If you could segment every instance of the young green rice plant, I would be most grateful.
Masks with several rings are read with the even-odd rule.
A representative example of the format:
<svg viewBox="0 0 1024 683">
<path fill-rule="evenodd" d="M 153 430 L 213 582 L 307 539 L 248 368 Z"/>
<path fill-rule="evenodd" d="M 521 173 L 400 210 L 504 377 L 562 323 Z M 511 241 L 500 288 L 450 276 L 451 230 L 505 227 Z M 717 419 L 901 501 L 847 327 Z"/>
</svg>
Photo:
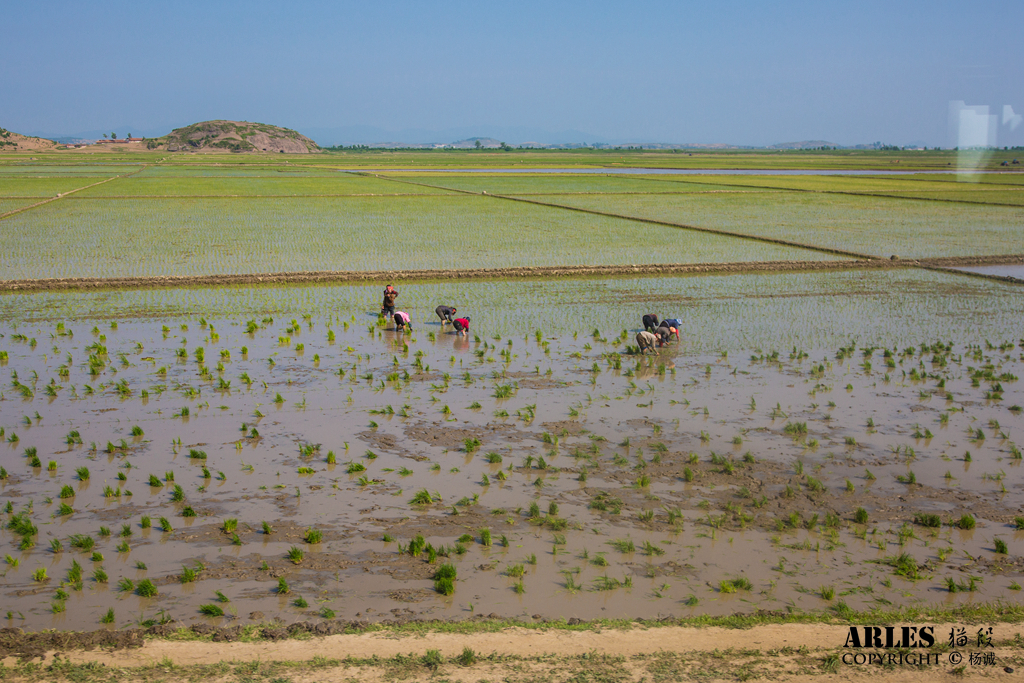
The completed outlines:
<svg viewBox="0 0 1024 683">
<path fill-rule="evenodd" d="M 648 556 L 657 556 L 664 555 L 665 551 L 664 549 L 654 544 L 649 541 L 644 541 L 644 553 Z"/>
<path fill-rule="evenodd" d="M 994 546 L 994 550 L 996 554 L 1002 554 L 1004 555 L 1008 553 L 1008 547 L 1005 541 L 1001 539 L 997 538 L 993 540 Z"/>
<path fill-rule="evenodd" d="M 311 527 L 306 530 L 304 537 L 305 542 L 309 544 L 318 544 L 322 542 L 323 534 L 321 530 Z"/>
<path fill-rule="evenodd" d="M 454 565 L 446 563 L 440 566 L 434 574 L 435 590 L 445 596 L 451 596 L 454 592 L 454 583 L 457 577 L 456 569 Z"/>
<path fill-rule="evenodd" d="M 160 517 L 159 522 L 162 531 L 168 533 L 173 531 L 173 527 L 169 521 L 166 517 Z"/>
<path fill-rule="evenodd" d="M 976 525 L 976 521 L 974 517 L 968 513 L 964 513 L 961 517 L 954 525 L 962 529 L 967 530 L 974 529 Z"/>
<path fill-rule="evenodd" d="M 420 489 L 410 501 L 410 504 L 415 505 L 429 505 L 434 502 L 434 500 L 430 492 L 426 489 Z"/>
<path fill-rule="evenodd" d="M 219 605 L 211 604 L 204 604 L 199 607 L 199 612 L 206 616 L 216 617 L 220 617 L 224 615 L 224 611 Z"/>
<path fill-rule="evenodd" d="M 522 564 L 513 564 L 506 567 L 505 574 L 509 577 L 515 579 L 522 578 L 525 573 L 525 566 Z"/>
<path fill-rule="evenodd" d="M 157 588 L 150 579 L 146 578 L 139 582 L 136 588 L 136 593 L 141 597 L 147 598 L 154 597 L 158 594 Z"/>
<path fill-rule="evenodd" d="M 76 584 L 81 582 L 83 570 L 80 564 L 73 558 L 72 564 L 68 571 L 67 578 L 67 583 L 72 584 Z"/>
<path fill-rule="evenodd" d="M 69 545 L 74 548 L 82 552 L 91 552 L 95 544 L 95 539 L 88 535 L 82 534 L 76 534 L 69 537 Z"/>
<path fill-rule="evenodd" d="M 895 574 L 913 580 L 917 580 L 924 578 L 919 572 L 919 568 L 917 563 L 912 556 L 904 552 L 897 556 L 890 556 L 885 559 L 885 563 L 892 567 Z"/>
<path fill-rule="evenodd" d="M 607 543 L 621 553 L 630 553 L 635 552 L 635 546 L 633 540 L 626 538 L 628 539 L 615 539 Z"/>
<path fill-rule="evenodd" d="M 622 582 L 617 579 L 603 575 L 605 576 L 600 576 L 595 579 L 593 590 L 596 591 L 607 591 L 614 590 L 622 586 Z"/>
<path fill-rule="evenodd" d="M 83 466 L 84 467 L 79 467 L 75 470 L 77 478 L 81 481 L 87 481 L 90 477 L 90 473 L 88 468 Z"/>
<path fill-rule="evenodd" d="M 304 552 L 300 547 L 292 546 L 289 550 L 286 556 L 291 561 L 295 564 L 299 564 L 304 558 Z"/>
<path fill-rule="evenodd" d="M 783 433 L 792 436 L 795 438 L 808 434 L 808 431 L 806 422 L 787 422 L 783 429 Z"/>
<path fill-rule="evenodd" d="M 965 579 L 962 579 L 958 582 L 949 576 L 945 580 L 947 589 L 950 593 L 963 592 L 974 592 L 977 588 L 977 584 L 981 582 L 981 578 L 976 576 L 969 576 Z"/>
<path fill-rule="evenodd" d="M 45 567 L 40 567 L 33 571 L 32 576 L 33 580 L 41 583 L 47 581 L 48 579 L 47 571 Z"/>
<path fill-rule="evenodd" d="M 288 594 L 290 592 L 290 588 L 285 578 L 284 577 L 280 577 L 277 584 L 276 592 L 280 595 Z"/>
<path fill-rule="evenodd" d="M 941 518 L 937 514 L 919 513 L 914 516 L 914 522 L 922 526 L 933 528 L 938 528 L 942 526 Z"/>
<path fill-rule="evenodd" d="M 187 505 L 182 508 L 181 513 L 182 517 L 196 517 L 197 515 L 196 511 L 189 505 Z"/>
<path fill-rule="evenodd" d="M 916 474 L 912 470 L 908 470 L 907 475 L 897 475 L 896 479 L 900 482 L 909 485 L 917 485 Z"/>
</svg>

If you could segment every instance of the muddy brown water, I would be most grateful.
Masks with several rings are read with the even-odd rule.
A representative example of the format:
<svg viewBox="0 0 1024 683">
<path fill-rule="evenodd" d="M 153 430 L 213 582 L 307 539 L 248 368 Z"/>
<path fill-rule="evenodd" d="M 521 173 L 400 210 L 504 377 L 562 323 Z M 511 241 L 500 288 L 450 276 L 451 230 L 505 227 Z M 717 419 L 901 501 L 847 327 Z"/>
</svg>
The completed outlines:
<svg viewBox="0 0 1024 683">
<path fill-rule="evenodd" d="M 336 340 L 327 341 L 327 318 L 268 321 L 251 335 L 234 319 L 175 321 L 102 323 L 24 326 L 4 337 L 6 377 L 0 403 L 3 520 L 3 568 L 0 584 L 7 626 L 88 630 L 112 607 L 117 627 L 164 617 L 222 625 L 270 620 L 464 618 L 480 614 L 553 618 L 645 617 L 825 609 L 841 600 L 854 608 L 1018 599 L 1024 536 L 1013 527 L 1023 502 L 1019 456 L 1021 348 L 1008 341 L 1001 348 L 973 338 L 944 349 L 854 349 L 843 359 L 832 348 L 774 357 L 763 352 L 693 355 L 674 345 L 649 358 L 624 354 L 625 342 L 584 336 L 467 339 L 430 327 L 400 337 L 390 330 L 333 324 Z M 399 550 L 417 535 L 450 553 L 434 564 Z M 432 572 L 445 561 L 458 567 L 454 595 L 434 592 Z M 888 562 L 905 551 L 918 567 L 918 581 L 898 576 Z M 20 514 L 39 528 L 31 548 L 7 524 Z M 149 578 L 158 595 L 147 599 L 117 584 Z M 102 559 L 70 547 L 74 535 L 89 535 Z M 967 512 L 978 520 L 972 531 L 945 525 Z M 949 593 L 945 578 L 968 584 L 976 576 L 974 591 Z M 940 515 L 939 529 L 912 523 L 920 513 Z M 431 506 L 409 503 L 421 488 L 435 496 Z M 220 605 L 224 617 L 201 617 L 199 606 Z M 182 568 L 200 565 L 195 581 L 181 583 Z M 66 582 L 74 561 L 83 567 L 81 583 Z M 222 530 L 224 519 L 237 519 L 237 540 Z M 322 543 L 303 541 L 310 526 L 323 532 Z M 298 564 L 286 558 L 292 546 L 305 551 Z M 866 525 L 853 521 L 858 506 L 869 513 Z M 173 484 L 183 487 L 184 501 L 172 501 Z M 749 580 L 734 591 L 722 581 Z M 75 429 L 83 443 L 66 443 Z M 30 466 L 33 447 L 42 467 Z M 349 462 L 366 468 L 348 475 Z"/>
</svg>

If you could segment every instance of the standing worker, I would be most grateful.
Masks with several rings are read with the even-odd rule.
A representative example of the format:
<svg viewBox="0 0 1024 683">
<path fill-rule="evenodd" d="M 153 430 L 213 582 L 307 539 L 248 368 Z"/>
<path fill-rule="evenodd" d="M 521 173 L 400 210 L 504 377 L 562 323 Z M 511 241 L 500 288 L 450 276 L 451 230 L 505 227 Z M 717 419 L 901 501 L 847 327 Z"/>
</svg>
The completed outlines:
<svg viewBox="0 0 1024 683">
<path fill-rule="evenodd" d="M 392 284 L 388 284 L 384 290 L 383 297 L 383 303 L 381 309 L 381 315 L 388 317 L 393 317 L 395 310 L 395 301 L 399 295 L 399 291 L 394 288 Z"/>
<path fill-rule="evenodd" d="M 445 322 L 452 323 L 457 310 L 457 307 L 451 306 L 439 305 L 435 310 L 435 311 L 442 323 L 442 326 Z"/>
<path fill-rule="evenodd" d="M 453 323 L 454 328 L 457 334 L 462 335 L 468 336 L 469 325 L 470 321 L 470 317 L 466 316 L 465 318 L 459 318 L 454 320 Z"/>
</svg>

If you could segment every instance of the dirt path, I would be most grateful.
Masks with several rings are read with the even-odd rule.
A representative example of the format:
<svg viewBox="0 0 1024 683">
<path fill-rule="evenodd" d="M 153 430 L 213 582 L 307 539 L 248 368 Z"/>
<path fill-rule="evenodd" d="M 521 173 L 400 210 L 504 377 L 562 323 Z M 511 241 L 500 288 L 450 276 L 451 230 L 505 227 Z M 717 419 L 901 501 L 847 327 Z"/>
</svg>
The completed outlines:
<svg viewBox="0 0 1024 683">
<path fill-rule="evenodd" d="M 60 193 L 53 197 L 44 199 L 38 202 L 0 214 L 0 220 L 10 217 L 65 198 L 73 194 L 125 177 L 134 175 L 147 167 L 143 167 L 131 173 L 118 175 L 81 187 L 70 190 L 66 192 Z"/>
<path fill-rule="evenodd" d="M 718 274 L 752 272 L 791 272 L 918 267 L 933 269 L 945 269 L 967 266 L 1024 264 L 1024 254 L 972 257 L 954 257 L 908 260 L 781 261 L 724 263 L 611 265 L 599 266 L 557 266 L 454 270 L 432 269 L 393 271 L 318 271 L 188 276 L 151 276 L 108 278 L 63 278 L 0 280 L 0 291 L 42 291 L 120 289 L 300 283 L 353 283 L 392 280 L 410 281 L 508 279 L 512 278 L 597 277 L 628 275 Z M 961 275 L 969 275 L 1005 281 L 1017 281 L 1012 278 L 945 270 Z"/>
<path fill-rule="evenodd" d="M 798 681 L 871 679 L 890 681 L 975 680 L 984 672 L 986 680 L 1012 680 L 1020 677 L 1004 669 L 1020 670 L 1021 649 L 1011 643 L 1020 626 L 996 624 L 995 666 L 969 665 L 959 677 L 949 659 L 954 651 L 937 648 L 919 650 L 932 656 L 928 665 L 878 666 L 844 664 L 841 657 L 863 651 L 842 648 L 849 632 L 849 626 L 812 624 L 774 624 L 745 629 L 637 626 L 630 629 L 580 630 L 510 628 L 498 632 L 402 634 L 388 631 L 263 642 L 228 642 L 149 640 L 142 647 L 113 651 L 74 651 L 62 653 L 56 665 L 68 667 L 99 666 L 125 680 L 143 680 L 145 671 L 161 673 L 159 681 L 193 680 L 203 667 L 231 662 L 234 667 L 266 667 L 267 673 L 285 670 L 291 675 L 272 678 L 284 681 L 333 681 L 406 679 L 425 680 L 442 673 L 448 681 L 503 680 L 681 680 L 696 676 L 704 680 L 745 680 L 748 676 Z M 935 625 L 936 642 L 941 645 L 953 624 Z M 423 657 L 438 650 L 444 662 L 434 666 L 424 665 Z M 472 649 L 477 661 L 468 664 L 458 659 L 466 647 Z M 966 665 L 969 652 L 979 649 L 971 646 L 960 648 Z M 53 666 L 55 653 L 48 652 L 42 664 Z M 220 676 L 210 680 L 263 680 Z M 16 666 L 16 660 L 8 657 L 3 666 Z M 22 680 L 51 680 L 25 676 Z"/>
</svg>

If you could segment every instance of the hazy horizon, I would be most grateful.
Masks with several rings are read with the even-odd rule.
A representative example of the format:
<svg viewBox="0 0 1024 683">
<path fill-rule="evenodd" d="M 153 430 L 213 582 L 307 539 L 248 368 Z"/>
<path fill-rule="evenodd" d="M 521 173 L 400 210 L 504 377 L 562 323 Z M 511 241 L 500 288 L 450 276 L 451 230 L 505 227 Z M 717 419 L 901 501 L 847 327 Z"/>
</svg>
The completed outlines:
<svg viewBox="0 0 1024 683">
<path fill-rule="evenodd" d="M 958 140 L 979 139 L 999 147 L 1024 145 L 1024 62 L 1017 54 L 1017 27 L 1024 24 L 1024 5 L 1017 3 L 833 3 L 790 2 L 780 6 L 738 1 L 704 5 L 669 2 L 476 4 L 466 2 L 386 4 L 237 2 L 142 5 L 110 0 L 91 4 L 48 1 L 11 7 L 5 16 L 0 126 L 16 132 L 54 137 L 100 137 L 102 132 L 153 136 L 209 118 L 259 121 L 298 130 L 323 145 L 384 142 L 445 143 L 470 137 L 491 137 L 511 143 L 609 143 L 727 144 L 758 147 L 813 139 L 845 145 L 873 143 L 953 147 Z"/>
</svg>

